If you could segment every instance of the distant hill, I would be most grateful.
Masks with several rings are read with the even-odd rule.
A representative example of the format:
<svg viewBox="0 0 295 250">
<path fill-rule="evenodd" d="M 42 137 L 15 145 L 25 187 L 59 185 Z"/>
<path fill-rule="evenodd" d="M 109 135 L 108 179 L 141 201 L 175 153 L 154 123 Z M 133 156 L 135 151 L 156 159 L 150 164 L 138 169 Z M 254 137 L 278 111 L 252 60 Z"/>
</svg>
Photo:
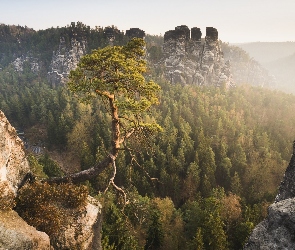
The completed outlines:
<svg viewBox="0 0 295 250">
<path fill-rule="evenodd" d="M 247 43 L 233 44 L 243 49 L 247 52 L 249 53 L 249 55 L 262 64 L 280 59 L 291 55 L 295 53 L 295 42 L 255 42 L 251 43 Z"/>
<path fill-rule="evenodd" d="M 269 73 L 275 77 L 278 84 L 278 88 L 288 93 L 295 93 L 295 71 L 294 73 L 295 65 L 295 42 L 255 42 L 253 43 L 249 43 L 235 44 L 239 47 L 246 51 L 249 55 L 257 61 L 265 68 L 269 71 Z"/>
<path fill-rule="evenodd" d="M 291 55 L 265 64 L 264 65 L 268 70 L 274 74 L 277 79 L 281 84 L 283 90 L 287 92 L 290 92 L 295 93 L 295 70 L 294 72 L 295 66 L 295 52 Z"/>
</svg>

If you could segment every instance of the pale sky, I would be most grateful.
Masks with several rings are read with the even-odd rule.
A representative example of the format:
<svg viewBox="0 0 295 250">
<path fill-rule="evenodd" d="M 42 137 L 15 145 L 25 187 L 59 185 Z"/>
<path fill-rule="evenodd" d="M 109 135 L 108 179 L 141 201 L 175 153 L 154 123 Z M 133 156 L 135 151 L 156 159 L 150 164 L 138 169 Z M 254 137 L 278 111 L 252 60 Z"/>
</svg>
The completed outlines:
<svg viewBox="0 0 295 250">
<path fill-rule="evenodd" d="M 130 28 L 138 28 L 143 29 L 146 33 L 156 35 L 163 35 L 167 31 L 175 28 L 175 26 L 186 25 L 190 28 L 195 27 L 201 28 L 204 37 L 205 35 L 205 27 L 210 26 L 217 28 L 221 40 L 225 42 L 236 43 L 240 42 L 273 41 L 295 41 L 295 0 L 45 0 L 0 0 L 0 23 L 27 26 L 36 30 L 59 26 L 61 27 L 71 24 L 69 23 L 79 21 L 91 27 L 100 26 L 104 27 L 113 25 L 117 26 L 120 30 L 124 31 Z"/>
</svg>

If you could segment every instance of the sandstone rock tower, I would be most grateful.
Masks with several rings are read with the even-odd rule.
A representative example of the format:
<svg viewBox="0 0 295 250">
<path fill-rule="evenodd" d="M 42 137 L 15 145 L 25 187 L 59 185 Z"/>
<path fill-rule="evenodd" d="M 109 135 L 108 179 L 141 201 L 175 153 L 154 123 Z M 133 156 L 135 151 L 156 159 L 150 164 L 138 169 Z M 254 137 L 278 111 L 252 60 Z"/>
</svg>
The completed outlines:
<svg viewBox="0 0 295 250">
<path fill-rule="evenodd" d="M 232 83 L 229 64 L 224 61 L 223 56 L 218 39 L 218 31 L 212 27 L 207 27 L 205 39 L 202 39 L 202 33 L 200 28 L 195 27 L 191 29 L 184 25 L 176 27 L 174 30 L 167 31 L 164 36 L 164 45 L 163 45 L 165 68 L 165 77 L 172 83 L 192 84 L 201 85 L 212 85 L 219 86 L 223 84 L 229 87 Z"/>
</svg>

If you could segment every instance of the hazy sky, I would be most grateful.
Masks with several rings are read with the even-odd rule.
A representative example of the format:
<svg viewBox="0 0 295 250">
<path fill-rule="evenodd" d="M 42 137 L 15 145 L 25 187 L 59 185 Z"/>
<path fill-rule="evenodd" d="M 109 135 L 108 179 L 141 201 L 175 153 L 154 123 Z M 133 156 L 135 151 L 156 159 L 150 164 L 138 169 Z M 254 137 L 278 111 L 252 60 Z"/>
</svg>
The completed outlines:
<svg viewBox="0 0 295 250">
<path fill-rule="evenodd" d="M 179 25 L 186 25 L 190 28 L 195 27 L 200 27 L 204 36 L 206 26 L 212 26 L 218 29 L 220 39 L 225 42 L 278 41 L 295 41 L 295 0 L 45 0 L 0 0 L 0 23 L 27 26 L 36 29 L 43 29 L 60 26 L 61 27 L 69 24 L 73 21 L 80 21 L 93 28 L 96 26 L 106 26 L 115 25 L 121 30 L 125 30 L 133 27 L 137 27 L 145 30 L 147 34 L 164 35 L 165 31 L 170 30 Z"/>
</svg>

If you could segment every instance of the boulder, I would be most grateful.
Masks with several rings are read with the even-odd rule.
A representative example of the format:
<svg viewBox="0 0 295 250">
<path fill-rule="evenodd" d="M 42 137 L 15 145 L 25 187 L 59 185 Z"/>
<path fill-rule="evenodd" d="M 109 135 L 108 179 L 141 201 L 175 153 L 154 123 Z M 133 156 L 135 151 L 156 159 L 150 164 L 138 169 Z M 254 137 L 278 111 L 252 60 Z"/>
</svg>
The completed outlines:
<svg viewBox="0 0 295 250">
<path fill-rule="evenodd" d="M 266 219 L 256 226 L 251 235 L 247 243 L 244 248 L 245 250 L 276 249 L 293 250 L 295 245 L 295 198 L 290 198 L 273 204 L 269 207 L 268 211 L 268 215 Z"/>
<path fill-rule="evenodd" d="M 86 206 L 82 209 L 73 209 L 69 214 L 65 214 L 68 218 L 69 223 L 67 227 L 59 229 L 49 240 L 49 236 L 43 232 L 37 231 L 34 227 L 30 226 L 12 209 L 15 204 L 14 199 L 18 193 L 18 189 L 24 182 L 25 177 L 30 173 L 29 163 L 26 159 L 22 141 L 17 135 L 16 130 L 12 127 L 2 111 L 0 111 L 0 250 L 22 250 L 65 249 L 70 249 L 97 250 L 101 249 L 100 241 L 101 217 L 101 206 L 99 202 L 93 198 L 89 196 Z M 50 241 L 52 246 L 50 249 Z"/>
<path fill-rule="evenodd" d="M 52 238 L 52 244 L 55 250 L 70 249 L 96 250 L 101 249 L 101 233 L 100 235 L 101 227 L 101 206 L 99 202 L 93 198 L 89 196 L 88 198 L 88 202 L 84 210 L 80 213 L 76 211 L 73 212 L 68 226 L 60 229 L 57 235 Z"/>
<path fill-rule="evenodd" d="M 47 250 L 51 249 L 50 246 L 50 241 L 48 235 L 43 232 L 37 231 L 34 227 L 30 226 L 20 217 L 18 215 L 14 210 L 10 210 L 8 211 L 0 211 L 0 250 Z"/>
</svg>

